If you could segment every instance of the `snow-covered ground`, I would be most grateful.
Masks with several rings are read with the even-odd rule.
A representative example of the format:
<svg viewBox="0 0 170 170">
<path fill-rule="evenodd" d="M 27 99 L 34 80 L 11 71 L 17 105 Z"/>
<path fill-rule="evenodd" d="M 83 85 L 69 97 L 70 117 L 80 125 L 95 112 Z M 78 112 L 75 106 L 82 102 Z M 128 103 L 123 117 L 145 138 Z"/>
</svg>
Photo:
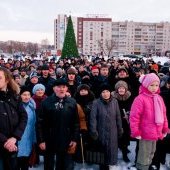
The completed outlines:
<svg viewBox="0 0 170 170">
<path fill-rule="evenodd" d="M 122 159 L 122 155 L 120 151 L 119 150 L 118 159 L 118 165 L 116 169 L 112 169 L 115 170 L 135 170 L 137 169 L 131 166 L 134 164 L 135 156 L 135 152 L 136 142 L 131 142 L 130 147 L 129 145 L 130 154 L 129 152 L 128 156 L 131 161 L 130 163 L 125 163 Z M 74 170 L 99 170 L 99 166 L 97 165 L 77 164 L 75 164 L 75 166 Z M 166 165 L 161 165 L 160 170 L 170 170 L 170 168 L 167 167 L 170 165 L 170 155 L 168 154 L 167 153 L 166 161 Z M 43 161 L 41 158 L 41 162 L 40 165 L 36 168 L 30 168 L 30 170 L 43 170 Z"/>
</svg>

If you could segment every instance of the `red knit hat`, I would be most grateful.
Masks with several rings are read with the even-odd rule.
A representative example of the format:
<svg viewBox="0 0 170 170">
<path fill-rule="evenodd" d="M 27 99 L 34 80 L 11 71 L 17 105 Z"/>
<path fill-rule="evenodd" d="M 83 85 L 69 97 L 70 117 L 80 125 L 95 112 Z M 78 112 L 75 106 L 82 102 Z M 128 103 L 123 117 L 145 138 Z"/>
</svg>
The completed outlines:
<svg viewBox="0 0 170 170">
<path fill-rule="evenodd" d="M 98 69 L 98 67 L 96 66 L 92 66 L 91 70 Z"/>
</svg>

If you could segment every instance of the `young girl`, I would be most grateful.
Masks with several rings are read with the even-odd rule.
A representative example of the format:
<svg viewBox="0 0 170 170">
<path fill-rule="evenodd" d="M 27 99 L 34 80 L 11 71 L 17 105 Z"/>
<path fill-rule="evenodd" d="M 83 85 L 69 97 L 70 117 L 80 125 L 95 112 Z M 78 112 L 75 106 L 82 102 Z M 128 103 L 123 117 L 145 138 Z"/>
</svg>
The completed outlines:
<svg viewBox="0 0 170 170">
<path fill-rule="evenodd" d="M 28 119 L 27 123 L 26 128 L 23 135 L 21 139 L 18 143 L 18 170 L 28 170 L 29 166 L 29 157 L 31 153 L 33 144 L 36 142 L 35 127 L 36 118 L 35 111 L 35 103 L 33 99 L 31 97 L 31 93 L 28 87 L 24 86 L 21 89 L 20 93 L 22 102 L 25 109 L 27 113 Z"/>
<path fill-rule="evenodd" d="M 141 85 L 140 87 L 139 94 L 135 99 L 132 105 L 130 113 L 130 120 L 131 136 L 135 138 L 139 139 L 139 148 L 136 165 L 137 169 L 142 170 L 148 170 L 149 166 L 151 163 L 156 147 L 156 141 L 159 139 L 163 139 L 166 135 L 168 131 L 168 124 L 166 116 L 166 109 L 163 100 L 159 94 L 159 89 L 160 81 L 157 75 L 153 73 L 150 73 L 140 78 Z"/>
</svg>

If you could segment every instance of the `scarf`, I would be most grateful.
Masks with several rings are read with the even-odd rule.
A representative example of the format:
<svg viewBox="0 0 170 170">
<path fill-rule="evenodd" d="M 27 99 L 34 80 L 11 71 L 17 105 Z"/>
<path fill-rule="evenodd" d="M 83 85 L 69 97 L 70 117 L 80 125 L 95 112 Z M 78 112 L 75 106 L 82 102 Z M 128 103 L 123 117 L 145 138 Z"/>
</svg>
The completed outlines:
<svg viewBox="0 0 170 170">
<path fill-rule="evenodd" d="M 119 93 L 115 91 L 113 91 L 112 93 L 111 91 L 111 95 L 115 98 L 120 101 L 124 101 L 128 100 L 131 96 L 131 92 L 130 91 L 126 91 L 124 95 L 119 95 Z"/>
<path fill-rule="evenodd" d="M 157 125 L 162 125 L 164 122 L 163 105 L 160 95 L 156 93 L 154 94 L 153 94 L 146 89 L 145 87 L 141 86 L 140 89 L 140 93 L 143 93 L 145 95 L 153 98 L 154 106 L 155 122 Z"/>
</svg>

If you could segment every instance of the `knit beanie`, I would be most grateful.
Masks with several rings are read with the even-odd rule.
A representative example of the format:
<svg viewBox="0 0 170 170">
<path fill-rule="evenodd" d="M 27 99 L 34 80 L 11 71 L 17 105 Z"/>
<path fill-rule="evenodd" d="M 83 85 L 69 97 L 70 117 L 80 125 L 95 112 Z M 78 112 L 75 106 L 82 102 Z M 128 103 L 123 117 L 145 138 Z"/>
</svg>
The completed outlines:
<svg viewBox="0 0 170 170">
<path fill-rule="evenodd" d="M 91 69 L 92 70 L 98 69 L 98 67 L 96 66 L 92 66 Z"/>
<path fill-rule="evenodd" d="M 32 93 L 35 94 L 37 90 L 42 89 L 44 92 L 45 90 L 45 86 L 42 84 L 36 84 L 33 88 Z"/>
<path fill-rule="evenodd" d="M 29 88 L 26 86 L 22 86 L 20 89 L 20 95 L 25 92 L 30 92 L 31 95 L 31 91 L 30 88 Z"/>
<path fill-rule="evenodd" d="M 139 79 L 140 83 L 146 88 L 150 87 L 148 86 L 150 85 L 155 81 L 159 82 L 160 84 L 160 80 L 158 76 L 154 73 L 148 73 L 150 74 L 142 75 Z"/>
<path fill-rule="evenodd" d="M 128 70 L 124 67 L 126 66 L 120 66 L 117 71 L 117 74 L 123 70 L 124 71 L 128 74 Z"/>
<path fill-rule="evenodd" d="M 37 77 L 38 79 L 38 76 L 37 72 L 33 71 L 33 73 L 32 71 L 29 77 L 31 80 L 33 77 Z"/>
<path fill-rule="evenodd" d="M 128 89 L 128 84 L 124 81 L 121 80 L 119 81 L 115 84 L 115 88 L 116 92 L 120 87 L 124 87 L 127 91 Z"/>
</svg>

